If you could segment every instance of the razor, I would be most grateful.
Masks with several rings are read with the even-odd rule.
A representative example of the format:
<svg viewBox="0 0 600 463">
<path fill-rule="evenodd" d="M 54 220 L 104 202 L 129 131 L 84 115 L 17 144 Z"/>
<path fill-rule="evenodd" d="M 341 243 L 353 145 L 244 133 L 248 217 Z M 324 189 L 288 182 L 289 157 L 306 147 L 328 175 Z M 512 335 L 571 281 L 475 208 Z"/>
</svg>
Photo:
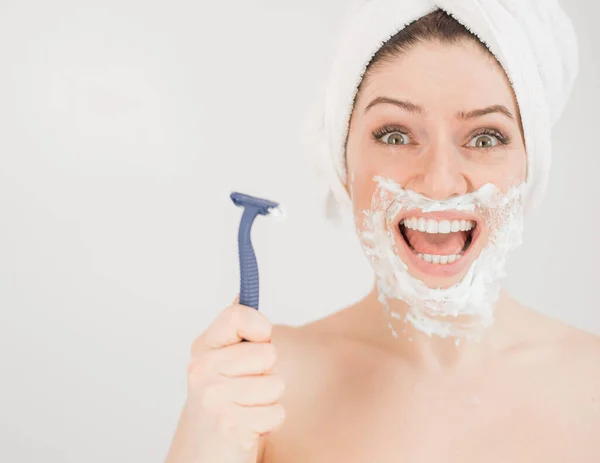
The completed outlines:
<svg viewBox="0 0 600 463">
<path fill-rule="evenodd" d="M 282 214 L 279 204 L 275 202 L 241 193 L 233 192 L 230 197 L 236 206 L 243 208 L 243 212 L 240 223 L 238 237 L 239 264 L 240 266 L 240 290 L 239 303 L 243 305 L 251 307 L 258 310 L 259 304 L 259 280 L 258 267 L 255 254 L 251 240 L 251 229 L 255 219 L 259 215 L 268 215 L 276 213 Z"/>
</svg>

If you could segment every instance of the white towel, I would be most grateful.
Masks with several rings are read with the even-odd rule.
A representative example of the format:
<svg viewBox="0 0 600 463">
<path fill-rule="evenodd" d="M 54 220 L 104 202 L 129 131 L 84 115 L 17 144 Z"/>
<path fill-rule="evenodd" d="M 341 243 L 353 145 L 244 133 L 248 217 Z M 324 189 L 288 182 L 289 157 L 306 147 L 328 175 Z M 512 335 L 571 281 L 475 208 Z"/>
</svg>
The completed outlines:
<svg viewBox="0 0 600 463">
<path fill-rule="evenodd" d="M 307 127 L 308 151 L 316 157 L 318 175 L 326 185 L 326 216 L 334 221 L 351 211 L 351 202 L 344 186 L 346 179 L 344 148 L 354 98 L 369 60 L 385 42 L 408 24 L 438 8 L 445 10 L 483 41 L 502 66 L 514 90 L 521 114 L 528 161 L 526 207 L 538 205 L 545 192 L 551 156 L 551 128 L 563 111 L 578 71 L 579 62 L 577 40 L 572 23 L 556 0 L 360 0 L 349 9 L 334 51 L 330 73 L 319 98 L 308 114 Z"/>
</svg>

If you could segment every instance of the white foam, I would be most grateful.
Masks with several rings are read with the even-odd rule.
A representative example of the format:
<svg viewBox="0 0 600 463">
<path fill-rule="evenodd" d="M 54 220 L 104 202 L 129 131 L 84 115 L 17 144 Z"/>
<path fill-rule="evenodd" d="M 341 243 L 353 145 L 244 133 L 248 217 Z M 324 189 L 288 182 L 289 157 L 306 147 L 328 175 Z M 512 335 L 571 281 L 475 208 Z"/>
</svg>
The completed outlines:
<svg viewBox="0 0 600 463">
<path fill-rule="evenodd" d="M 373 194 L 371 207 L 355 219 L 358 234 L 364 250 L 376 273 L 379 298 L 389 317 L 408 321 L 417 329 L 430 336 L 466 338 L 473 340 L 480 339 L 484 328 L 492 325 L 494 307 L 499 295 L 499 282 L 504 275 L 507 254 L 522 243 L 524 183 L 503 192 L 493 184 L 486 184 L 474 192 L 442 201 L 435 201 L 410 190 L 406 190 L 393 180 L 377 176 L 373 179 L 377 185 Z M 488 242 L 462 279 L 450 288 L 431 288 L 408 273 L 408 268 L 398 255 L 394 237 L 399 215 L 403 210 L 421 209 L 425 212 L 454 210 L 480 212 L 489 230 Z M 405 316 L 391 311 L 389 299 L 401 299 L 409 305 L 409 311 Z M 470 324 L 458 323 L 457 317 L 468 316 Z M 393 336 L 399 336 L 390 322 Z"/>
<path fill-rule="evenodd" d="M 277 222 L 281 222 L 285 221 L 287 215 L 285 209 L 280 205 L 277 206 L 269 209 L 269 214 L 268 216 L 273 218 Z"/>
</svg>

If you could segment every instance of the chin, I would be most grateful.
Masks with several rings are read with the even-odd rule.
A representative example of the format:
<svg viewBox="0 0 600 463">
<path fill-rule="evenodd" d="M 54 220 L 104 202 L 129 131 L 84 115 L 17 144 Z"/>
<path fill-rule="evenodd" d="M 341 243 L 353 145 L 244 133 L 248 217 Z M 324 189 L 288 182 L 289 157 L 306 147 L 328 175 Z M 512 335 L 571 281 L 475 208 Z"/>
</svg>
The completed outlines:
<svg viewBox="0 0 600 463">
<path fill-rule="evenodd" d="M 449 211 L 425 213 L 419 210 L 407 210 L 391 224 L 394 228 L 394 237 L 399 257 L 407 265 L 409 275 L 421 281 L 430 288 L 448 288 L 453 286 L 463 279 L 482 250 L 487 230 L 483 220 L 475 214 L 457 211 Z"/>
</svg>

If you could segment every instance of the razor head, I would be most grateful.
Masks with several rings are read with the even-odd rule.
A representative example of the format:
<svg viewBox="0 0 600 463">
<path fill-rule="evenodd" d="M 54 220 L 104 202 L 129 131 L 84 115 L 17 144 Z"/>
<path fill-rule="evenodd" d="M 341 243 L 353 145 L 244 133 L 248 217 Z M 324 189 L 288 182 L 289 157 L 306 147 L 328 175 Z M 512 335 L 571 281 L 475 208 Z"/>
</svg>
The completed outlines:
<svg viewBox="0 0 600 463">
<path fill-rule="evenodd" d="M 241 193 L 233 192 L 230 196 L 235 205 L 244 208 L 251 207 L 256 209 L 257 213 L 264 215 L 268 215 L 271 209 L 279 208 L 279 204 L 275 202 Z"/>
</svg>

